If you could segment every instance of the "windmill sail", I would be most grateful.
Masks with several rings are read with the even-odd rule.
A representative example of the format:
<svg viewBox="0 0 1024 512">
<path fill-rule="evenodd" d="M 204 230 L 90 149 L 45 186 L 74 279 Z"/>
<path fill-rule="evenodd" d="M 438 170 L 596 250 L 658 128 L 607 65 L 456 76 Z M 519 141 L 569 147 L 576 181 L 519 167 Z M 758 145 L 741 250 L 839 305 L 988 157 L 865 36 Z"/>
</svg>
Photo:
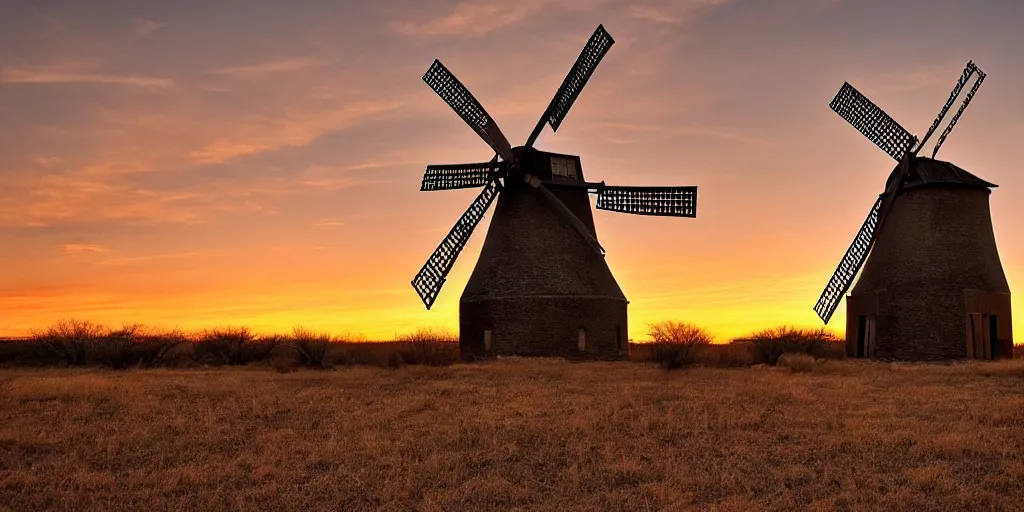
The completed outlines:
<svg viewBox="0 0 1024 512">
<path fill-rule="evenodd" d="M 421 184 L 421 191 L 447 190 L 476 187 L 486 185 L 490 177 L 490 173 L 498 167 L 497 161 L 463 164 L 453 164 L 431 165 L 427 167 Z"/>
<path fill-rule="evenodd" d="M 864 262 L 874 241 L 874 237 L 879 211 L 884 198 L 880 197 L 872 207 L 867 217 L 852 243 L 844 255 L 838 267 L 828 282 L 814 308 L 819 317 L 827 324 Z"/>
<path fill-rule="evenodd" d="M 880 148 L 897 161 L 902 159 L 912 135 L 891 117 L 848 83 L 845 83 L 830 104 L 830 108 L 846 120 Z"/>
<path fill-rule="evenodd" d="M 640 215 L 663 216 L 696 217 L 696 209 L 697 187 L 691 186 L 657 187 L 605 186 L 598 189 L 596 208 L 606 210 Z"/>
<path fill-rule="evenodd" d="M 510 144 L 491 117 L 477 100 L 468 90 L 439 60 L 435 60 L 433 64 L 422 78 L 490 147 L 506 161 L 513 160 Z"/>
<path fill-rule="evenodd" d="M 432 254 L 412 281 L 413 286 L 428 309 L 433 304 L 443 284 L 455 261 L 465 246 L 472 233 L 497 195 L 498 191 L 497 182 L 492 180 L 487 185 L 470 205 Z"/>
<path fill-rule="evenodd" d="M 922 147 L 935 131 L 941 122 L 945 117 L 973 73 L 978 70 L 973 61 L 969 61 L 962 74 L 950 94 L 946 102 L 920 143 Z"/>
<path fill-rule="evenodd" d="M 553 130 L 557 130 L 589 79 L 600 62 L 615 42 L 603 25 L 599 25 L 589 40 L 552 99 L 544 113 L 526 142 L 525 146 L 532 147 L 543 128 L 545 122 L 549 123 Z"/>
<path fill-rule="evenodd" d="M 966 96 L 964 102 L 941 135 L 932 152 L 933 159 L 948 135 L 955 126 L 959 119 L 966 109 L 984 80 L 987 76 L 980 69 L 976 69 L 979 75 L 977 80 Z"/>
</svg>

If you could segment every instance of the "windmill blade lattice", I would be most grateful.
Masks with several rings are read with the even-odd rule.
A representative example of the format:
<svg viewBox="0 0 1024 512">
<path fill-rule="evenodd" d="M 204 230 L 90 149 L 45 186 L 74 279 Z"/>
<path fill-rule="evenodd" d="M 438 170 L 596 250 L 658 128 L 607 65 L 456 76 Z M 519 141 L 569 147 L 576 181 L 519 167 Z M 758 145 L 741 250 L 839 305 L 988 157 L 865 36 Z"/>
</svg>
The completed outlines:
<svg viewBox="0 0 1024 512">
<path fill-rule="evenodd" d="M 979 69 L 977 69 L 978 75 L 979 75 L 977 80 L 966 96 L 964 102 L 959 109 L 956 115 L 951 119 L 950 123 L 945 129 L 937 142 L 932 154 L 933 159 L 946 138 L 955 126 L 961 116 L 968 106 L 987 75 Z"/>
<path fill-rule="evenodd" d="M 470 92 L 439 60 L 435 60 L 422 79 L 426 83 L 504 160 L 509 161 L 513 159 L 511 146 L 490 115 Z"/>
<path fill-rule="evenodd" d="M 499 166 L 496 161 L 478 163 L 430 165 L 426 168 L 421 185 L 421 191 L 448 190 L 479 187 L 487 184 L 493 171 Z"/>
<path fill-rule="evenodd" d="M 879 197 L 876 201 L 852 243 L 844 255 L 838 267 L 830 279 L 814 308 L 819 317 L 827 324 L 864 262 L 874 241 L 875 230 L 883 198 Z"/>
<path fill-rule="evenodd" d="M 433 253 L 412 281 L 412 285 L 428 309 L 433 304 L 455 261 L 465 246 L 468 240 L 498 193 L 497 181 L 491 180 L 484 188 L 467 209 Z"/>
<path fill-rule="evenodd" d="M 605 28 L 600 24 L 589 40 L 557 91 L 534 132 L 527 141 L 526 146 L 532 146 L 545 120 L 549 123 L 553 130 L 557 130 L 589 79 L 600 62 L 615 42 Z"/>
<path fill-rule="evenodd" d="M 921 140 L 920 144 L 922 147 L 933 134 L 947 114 L 956 99 L 960 94 L 965 85 L 977 68 L 973 61 L 969 61 L 957 83 L 951 92 L 949 97 L 943 107 L 925 135 Z"/>
<path fill-rule="evenodd" d="M 596 208 L 606 210 L 640 215 L 663 216 L 696 217 L 697 186 L 659 187 L 605 186 L 598 189 Z"/>
<path fill-rule="evenodd" d="M 846 120 L 880 148 L 897 161 L 902 159 L 912 135 L 881 109 L 848 83 L 845 83 L 830 104 L 830 108 Z"/>
</svg>

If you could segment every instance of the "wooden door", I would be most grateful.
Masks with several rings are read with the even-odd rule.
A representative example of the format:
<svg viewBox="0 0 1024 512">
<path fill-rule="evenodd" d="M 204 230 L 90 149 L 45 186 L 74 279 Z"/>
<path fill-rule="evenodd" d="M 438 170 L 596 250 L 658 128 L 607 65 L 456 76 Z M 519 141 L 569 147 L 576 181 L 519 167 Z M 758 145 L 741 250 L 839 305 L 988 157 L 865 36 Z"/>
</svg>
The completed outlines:
<svg viewBox="0 0 1024 512">
<path fill-rule="evenodd" d="M 967 319 L 968 341 L 968 357 L 975 359 L 989 359 L 991 352 L 990 346 L 986 343 L 985 328 L 981 313 L 969 313 Z"/>
</svg>

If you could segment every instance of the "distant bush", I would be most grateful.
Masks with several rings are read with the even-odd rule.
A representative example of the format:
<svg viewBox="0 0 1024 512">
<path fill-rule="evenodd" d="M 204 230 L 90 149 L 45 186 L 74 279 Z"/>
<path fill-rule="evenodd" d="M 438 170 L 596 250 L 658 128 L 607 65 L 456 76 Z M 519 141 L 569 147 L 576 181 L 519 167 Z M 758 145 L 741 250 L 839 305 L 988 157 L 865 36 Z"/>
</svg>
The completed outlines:
<svg viewBox="0 0 1024 512">
<path fill-rule="evenodd" d="M 750 344 L 753 357 L 755 364 L 777 365 L 780 356 L 787 353 L 800 353 L 812 355 L 819 353 L 829 344 L 838 342 L 835 336 L 824 329 L 800 329 L 793 327 L 783 326 L 755 332 L 746 339 Z"/>
<path fill-rule="evenodd" d="M 833 340 L 825 342 L 814 349 L 811 353 L 816 359 L 843 360 L 847 358 L 845 339 L 837 338 L 833 338 Z"/>
<path fill-rule="evenodd" d="M 1024 358 L 1024 344 L 1015 344 L 1013 348 L 1013 357 L 1016 358 Z"/>
<path fill-rule="evenodd" d="M 387 367 L 397 367 L 405 364 L 439 366 L 444 366 L 456 363 L 459 359 L 459 338 L 457 333 L 443 329 L 422 328 L 412 333 L 397 336 L 396 341 L 402 347 L 393 354 L 388 356 Z"/>
<path fill-rule="evenodd" d="M 648 332 L 653 341 L 650 351 L 651 359 L 667 370 L 689 367 L 697 363 L 699 356 L 704 349 L 714 341 L 713 336 L 707 331 L 695 325 L 689 323 L 669 320 L 655 323 L 650 325 Z"/>
<path fill-rule="evenodd" d="M 90 321 L 73 319 L 60 320 L 42 332 L 32 332 L 36 357 L 46 363 L 66 364 L 72 366 L 80 366 L 87 363 L 87 347 L 108 335 L 108 331 L 104 326 Z"/>
<path fill-rule="evenodd" d="M 259 362 L 267 360 L 281 340 L 279 336 L 257 336 L 245 327 L 228 327 L 203 331 L 194 343 L 192 357 L 197 363 L 217 365 L 243 365 L 253 362 Z"/>
<path fill-rule="evenodd" d="M 34 357 L 36 350 L 36 342 L 30 339 L 0 339 L 0 365 L 37 365 L 41 363 Z"/>
<path fill-rule="evenodd" d="M 699 355 L 700 364 L 711 367 L 724 368 L 735 368 L 748 367 L 755 363 L 751 352 L 751 348 L 749 344 L 741 344 L 731 343 L 729 344 L 718 344 L 709 346 Z"/>
<path fill-rule="evenodd" d="M 318 369 L 326 369 L 332 366 L 332 362 L 328 360 L 328 353 L 332 343 L 336 340 L 330 333 L 319 333 L 308 330 L 302 327 L 296 327 L 293 331 L 291 340 L 295 345 L 295 352 L 297 361 L 300 366 Z"/>
<path fill-rule="evenodd" d="M 138 324 L 130 324 L 119 329 L 107 332 L 103 337 L 93 340 L 88 359 L 113 369 L 120 369 L 132 367 L 150 368 L 167 364 L 173 350 L 188 340 L 185 335 L 177 331 L 166 333 L 159 333 L 154 329 Z"/>
<path fill-rule="evenodd" d="M 100 324 L 85 320 L 70 319 L 62 320 L 42 331 L 36 331 L 27 341 L 5 342 L 0 350 L 0 360 L 29 365 L 67 365 L 71 366 L 98 365 L 118 369 L 133 367 L 154 367 L 169 364 L 175 348 L 187 341 L 185 335 L 176 331 L 165 333 L 137 324 L 130 324 L 117 329 L 110 329 Z"/>
</svg>

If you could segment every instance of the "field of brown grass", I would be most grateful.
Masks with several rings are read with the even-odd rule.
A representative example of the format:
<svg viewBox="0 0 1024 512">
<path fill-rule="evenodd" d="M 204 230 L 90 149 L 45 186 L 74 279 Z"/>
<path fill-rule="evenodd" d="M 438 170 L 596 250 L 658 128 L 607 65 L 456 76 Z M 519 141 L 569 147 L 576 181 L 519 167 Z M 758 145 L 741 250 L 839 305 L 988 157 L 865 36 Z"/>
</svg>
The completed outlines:
<svg viewBox="0 0 1024 512">
<path fill-rule="evenodd" d="M 668 373 L 654 364 L 609 363 L 515 358 L 442 367 L 405 366 L 395 369 L 367 366 L 281 372 L 266 366 L 115 371 L 101 368 L 12 368 L 0 370 L 0 510 L 477 510 L 500 509 L 561 510 L 865 510 L 1023 510 L 1024 500 L 1024 360 L 941 365 L 888 364 L 859 361 L 819 361 L 791 367 L 700 368 Z"/>
</svg>

